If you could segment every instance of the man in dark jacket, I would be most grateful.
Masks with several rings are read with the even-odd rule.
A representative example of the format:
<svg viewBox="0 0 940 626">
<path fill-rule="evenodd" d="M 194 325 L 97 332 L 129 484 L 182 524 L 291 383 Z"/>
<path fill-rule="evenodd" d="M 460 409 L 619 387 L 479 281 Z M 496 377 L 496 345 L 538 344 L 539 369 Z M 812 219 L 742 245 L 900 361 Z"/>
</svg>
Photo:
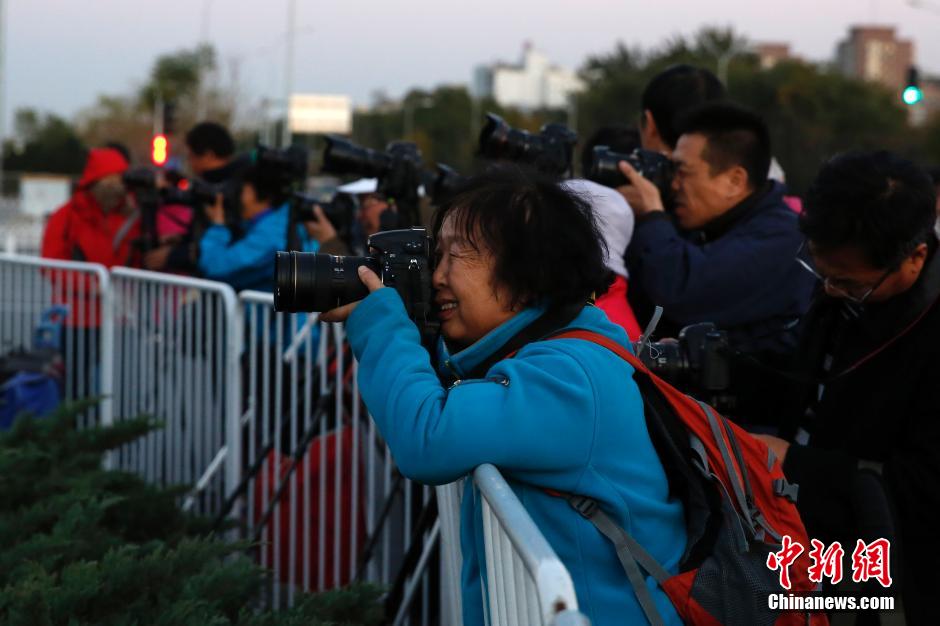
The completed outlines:
<svg viewBox="0 0 940 626">
<path fill-rule="evenodd" d="M 636 226 L 628 252 L 628 267 L 633 284 L 665 311 L 657 335 L 674 338 L 685 325 L 709 322 L 728 332 L 729 341 L 737 356 L 731 366 L 731 393 L 739 397 L 736 406 L 720 406 L 734 416 L 752 424 L 773 422 L 777 416 L 769 414 L 776 403 L 767 397 L 775 392 L 777 381 L 763 375 L 764 370 L 754 366 L 755 359 L 765 366 L 779 367 L 795 349 L 797 323 L 808 307 L 815 279 L 803 271 L 793 258 L 801 242 L 796 215 L 783 201 L 783 186 L 767 179 L 771 158 L 769 132 L 760 117 L 735 105 L 717 102 L 695 108 L 678 124 L 679 138 L 672 156 L 678 170 L 672 184 L 674 210 L 667 213 L 659 189 L 623 162 L 620 167 L 632 184 L 619 188 L 636 214 Z"/>
<path fill-rule="evenodd" d="M 236 147 L 234 139 L 224 126 L 215 122 L 204 121 L 199 123 L 187 132 L 185 140 L 189 167 L 196 178 L 216 187 L 223 197 L 227 225 L 236 239 L 242 234 L 237 223 L 240 210 L 239 197 L 242 175 L 251 165 L 251 160 L 247 155 L 239 156 L 235 154 Z M 148 269 L 159 271 L 178 271 L 189 273 L 196 273 L 199 256 L 198 243 L 209 224 L 206 215 L 205 206 L 198 210 L 188 233 L 181 242 L 159 246 L 145 255 L 144 264 Z"/>
<path fill-rule="evenodd" d="M 801 241 L 795 213 L 783 202 L 783 186 L 767 179 L 771 156 L 769 134 L 763 121 L 755 114 L 730 104 L 710 103 L 691 111 L 679 125 L 680 137 L 673 155 L 678 170 L 672 185 L 676 202 L 672 214 L 666 212 L 659 191 L 624 162 L 621 167 L 632 184 L 620 188 L 638 217 L 628 256 L 628 269 L 654 302 L 664 308 L 664 324 L 660 334 L 673 334 L 685 325 L 710 321 L 730 333 L 733 344 L 743 347 L 784 349 L 795 344 L 795 323 L 808 307 L 814 281 L 793 260 Z"/>
<path fill-rule="evenodd" d="M 801 261 L 823 281 L 824 288 L 806 318 L 799 356 L 803 388 L 786 435 L 788 440 L 763 437 L 782 461 L 787 479 L 799 484 L 798 506 L 810 536 L 828 544 L 839 540 L 848 559 L 860 538 L 867 543 L 883 537 L 891 540 L 890 563 L 895 584 L 888 590 L 877 585 L 864 595 L 890 595 L 899 582 L 908 625 L 937 623 L 932 602 L 940 586 L 940 571 L 937 567 L 936 512 L 940 507 L 940 353 L 940 256 L 933 228 L 935 193 L 928 177 L 913 164 L 886 152 L 845 154 L 834 158 L 822 169 L 808 193 L 800 225 L 808 240 Z"/>
</svg>

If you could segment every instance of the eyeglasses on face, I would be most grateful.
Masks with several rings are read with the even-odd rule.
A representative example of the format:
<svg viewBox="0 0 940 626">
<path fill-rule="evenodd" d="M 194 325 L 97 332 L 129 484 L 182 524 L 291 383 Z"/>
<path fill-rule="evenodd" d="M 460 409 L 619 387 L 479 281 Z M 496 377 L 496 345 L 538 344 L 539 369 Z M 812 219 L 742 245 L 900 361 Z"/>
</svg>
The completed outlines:
<svg viewBox="0 0 940 626">
<path fill-rule="evenodd" d="M 887 269 L 874 283 L 866 284 L 850 280 L 826 277 L 819 273 L 811 256 L 805 239 L 797 251 L 795 260 L 804 269 L 816 277 L 823 285 L 828 292 L 857 304 L 862 304 L 883 284 L 886 279 L 898 269 L 898 265 L 894 265 Z"/>
</svg>

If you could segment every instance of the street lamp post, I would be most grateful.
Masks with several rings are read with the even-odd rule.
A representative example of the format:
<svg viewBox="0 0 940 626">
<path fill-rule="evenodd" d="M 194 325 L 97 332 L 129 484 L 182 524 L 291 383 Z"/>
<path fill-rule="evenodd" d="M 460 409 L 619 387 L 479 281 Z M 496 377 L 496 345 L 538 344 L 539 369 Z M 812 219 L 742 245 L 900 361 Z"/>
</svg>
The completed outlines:
<svg viewBox="0 0 940 626">
<path fill-rule="evenodd" d="M 294 47 L 295 33 L 296 9 L 296 0 L 288 0 L 286 53 L 285 58 L 285 90 L 284 94 L 285 108 L 284 124 L 282 130 L 281 146 L 287 148 L 290 144 L 291 140 L 290 119 L 290 101 L 293 88 L 294 58 L 295 51 Z"/>
<path fill-rule="evenodd" d="M 6 4 L 5 0 L 0 0 L 0 199 L 2 199 L 4 178 L 3 145 L 5 141 L 6 127 L 5 91 L 6 87 L 5 46 L 6 48 L 6 17 L 5 12 Z"/>
</svg>

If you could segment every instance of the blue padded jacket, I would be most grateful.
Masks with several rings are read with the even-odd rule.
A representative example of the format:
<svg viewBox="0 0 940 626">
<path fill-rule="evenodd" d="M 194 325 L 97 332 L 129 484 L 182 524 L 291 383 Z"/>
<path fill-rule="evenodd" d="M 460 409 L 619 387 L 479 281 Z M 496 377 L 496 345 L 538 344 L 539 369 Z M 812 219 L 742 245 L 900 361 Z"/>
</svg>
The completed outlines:
<svg viewBox="0 0 940 626">
<path fill-rule="evenodd" d="M 628 364 L 603 347 L 575 338 L 528 343 L 514 357 L 494 364 L 484 379 L 464 380 L 446 387 L 442 380 L 463 377 L 501 345 L 544 313 L 540 308 L 525 309 L 468 348 L 442 359 L 442 372 L 436 372 L 395 290 L 383 287 L 364 299 L 347 320 L 347 336 L 359 363 L 359 385 L 363 397 L 403 474 L 425 484 L 445 484 L 461 478 L 484 462 L 498 467 L 572 576 L 580 608 L 596 626 L 645 623 L 644 616 L 611 543 L 562 499 L 548 495 L 544 488 L 591 497 L 671 572 L 675 574 L 686 544 L 682 504 L 670 498 L 666 476 L 652 444 L 645 423 L 642 400 Z M 481 506 L 468 480 L 461 511 L 462 577 L 464 623 L 469 626 L 484 624 L 481 566 L 485 563 Z M 569 326 L 595 331 L 629 346 L 624 330 L 610 322 L 601 310 L 588 305 Z M 646 581 L 667 624 L 682 623 L 668 599 L 651 578 Z"/>
</svg>

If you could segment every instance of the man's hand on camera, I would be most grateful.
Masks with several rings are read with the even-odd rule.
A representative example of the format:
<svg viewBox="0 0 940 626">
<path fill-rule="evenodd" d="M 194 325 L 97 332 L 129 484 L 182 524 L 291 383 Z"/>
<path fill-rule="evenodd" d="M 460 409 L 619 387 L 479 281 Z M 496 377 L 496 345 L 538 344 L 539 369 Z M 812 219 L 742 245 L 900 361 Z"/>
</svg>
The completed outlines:
<svg viewBox="0 0 940 626">
<path fill-rule="evenodd" d="M 216 201 L 211 205 L 207 206 L 205 210 L 208 220 L 212 223 L 218 225 L 224 225 L 225 221 L 224 204 L 223 194 L 216 194 Z"/>
<path fill-rule="evenodd" d="M 617 188 L 628 202 L 636 217 L 640 217 L 651 213 L 664 211 L 663 202 L 658 187 L 639 173 L 626 161 L 622 161 L 618 164 L 620 170 L 631 183 Z"/>
<path fill-rule="evenodd" d="M 329 311 L 325 312 L 320 315 L 320 320 L 327 322 L 342 322 L 346 320 L 358 304 L 360 302 L 353 302 Z M 363 283 L 368 289 L 370 293 L 383 288 L 382 282 L 378 275 L 366 266 L 360 266 L 358 269 L 358 276 Z"/>
<path fill-rule="evenodd" d="M 304 225 L 309 236 L 321 244 L 336 238 L 337 236 L 336 230 L 319 205 L 314 205 L 313 210 L 316 220 L 304 222 Z"/>
<path fill-rule="evenodd" d="M 775 455 L 782 465 L 789 449 L 790 443 L 782 439 L 769 435 L 759 434 L 755 434 L 752 436 L 765 443 Z"/>
</svg>

